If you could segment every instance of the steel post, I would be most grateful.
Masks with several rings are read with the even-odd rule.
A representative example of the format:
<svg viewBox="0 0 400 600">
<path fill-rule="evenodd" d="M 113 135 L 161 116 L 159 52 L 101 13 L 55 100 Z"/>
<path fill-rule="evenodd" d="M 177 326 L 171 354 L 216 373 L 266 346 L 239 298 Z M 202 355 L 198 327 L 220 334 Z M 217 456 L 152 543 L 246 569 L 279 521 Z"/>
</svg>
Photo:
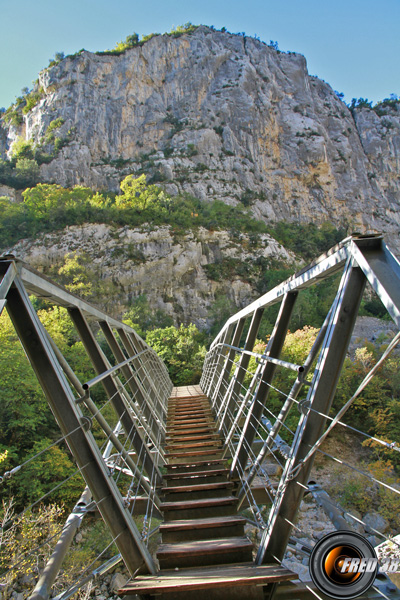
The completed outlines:
<svg viewBox="0 0 400 600">
<path fill-rule="evenodd" d="M 149 402 L 152 404 L 161 421 L 165 424 L 166 418 L 166 410 L 153 383 L 145 365 L 143 359 L 138 359 L 138 366 L 135 366 L 144 390 Z M 138 353 L 146 347 L 140 339 L 136 339 L 133 335 L 128 335 L 124 330 L 120 329 L 118 330 L 123 346 L 130 356 L 131 355 Z"/>
<path fill-rule="evenodd" d="M 304 384 L 304 380 L 317 356 L 322 344 L 326 333 L 331 312 L 330 310 L 318 334 L 307 358 L 303 366 L 303 370 L 296 379 L 279 414 L 269 432 L 268 436 L 264 442 L 262 447 L 254 462 L 246 479 L 242 484 L 241 488 L 238 495 L 238 509 L 242 504 L 246 494 L 259 470 L 262 463 L 274 442 L 279 437 L 279 433 L 287 417 L 292 406 L 299 394 Z"/>
<path fill-rule="evenodd" d="M 211 390 L 215 389 L 216 385 L 219 380 L 223 367 L 225 357 L 223 352 L 224 348 L 223 347 L 219 348 L 218 347 L 215 349 L 216 355 L 216 363 L 214 367 L 210 369 L 208 380 L 203 389 L 205 394 L 209 395 Z M 224 333 L 222 342 L 228 344 L 230 340 L 233 334 L 234 328 L 234 324 L 231 324 Z"/>
<path fill-rule="evenodd" d="M 229 377 L 232 367 L 236 351 L 231 349 L 228 354 L 222 371 L 211 398 L 212 408 L 216 408 L 218 413 L 221 409 L 222 400 L 218 402 L 220 396 L 224 399 L 228 383 Z M 236 323 L 235 331 L 233 336 L 232 345 L 234 346 L 238 346 L 242 335 L 245 323 L 245 317 Z"/>
</svg>

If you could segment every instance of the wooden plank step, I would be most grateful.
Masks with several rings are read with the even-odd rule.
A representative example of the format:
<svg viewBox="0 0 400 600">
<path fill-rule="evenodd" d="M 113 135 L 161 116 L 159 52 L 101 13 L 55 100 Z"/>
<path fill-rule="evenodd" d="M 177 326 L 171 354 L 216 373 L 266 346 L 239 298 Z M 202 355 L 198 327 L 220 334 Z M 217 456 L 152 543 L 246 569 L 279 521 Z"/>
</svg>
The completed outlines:
<svg viewBox="0 0 400 600">
<path fill-rule="evenodd" d="M 167 412 L 169 415 L 174 414 L 176 414 L 184 412 L 191 412 L 208 411 L 212 411 L 211 407 L 208 403 L 203 405 L 196 405 L 192 403 L 190 404 L 192 405 L 170 406 L 168 407 Z"/>
<path fill-rule="evenodd" d="M 189 404 L 184 404 L 173 406 L 168 406 L 167 412 L 170 414 L 178 412 L 186 411 L 199 410 L 211 410 L 209 403 L 199 404 L 195 403 L 191 403 Z"/>
<path fill-rule="evenodd" d="M 181 421 L 186 415 L 186 420 L 193 420 L 201 418 L 208 418 L 214 414 L 210 411 L 209 410 L 207 415 L 189 415 L 188 416 L 187 411 L 183 411 L 183 412 L 178 414 L 177 420 Z M 167 417 L 167 421 L 171 422 L 172 424 L 175 420 L 175 413 L 168 413 Z"/>
<path fill-rule="evenodd" d="M 173 388 L 170 398 L 183 397 L 185 396 L 189 398 L 199 396 L 206 395 L 198 384 L 193 386 L 190 386 L 185 389 L 185 386 L 180 386 Z"/>
<path fill-rule="evenodd" d="M 244 537 L 222 538 L 213 540 L 200 540 L 189 542 L 185 542 L 173 544 L 160 544 L 160 545 L 157 551 L 157 559 L 171 557 L 177 558 L 180 557 L 186 557 L 188 554 L 193 555 L 195 554 L 204 556 L 210 554 L 210 552 L 228 553 L 241 548 L 247 549 L 253 547 L 253 545 L 247 537 L 243 536 Z"/>
<path fill-rule="evenodd" d="M 166 409 L 166 412 L 171 414 L 178 411 L 195 410 L 211 410 L 211 404 L 207 401 L 201 401 L 203 402 L 198 402 L 176 403 L 175 405 L 169 404 Z"/>
<path fill-rule="evenodd" d="M 203 447 L 206 442 L 209 446 L 212 443 L 216 445 L 222 445 L 222 442 L 220 438 L 215 436 L 196 436 L 188 438 L 179 438 L 175 440 L 170 440 L 166 441 L 166 448 L 175 448 L 179 445 L 182 445 L 182 447 L 187 447 L 188 444 L 202 444 Z"/>
<path fill-rule="evenodd" d="M 206 399 L 197 399 L 197 398 L 192 400 L 174 401 L 168 403 L 168 410 L 182 407 L 186 407 L 201 406 L 210 407 L 210 402 Z"/>
<path fill-rule="evenodd" d="M 166 441 L 168 445 L 172 442 L 177 442 L 203 440 L 220 439 L 220 437 L 218 433 L 207 433 L 203 434 L 195 435 L 191 434 L 187 435 L 174 436 L 171 438 L 166 436 Z"/>
<path fill-rule="evenodd" d="M 210 402 L 206 395 L 205 397 L 204 395 L 202 396 L 181 396 L 178 398 L 169 398 L 168 403 L 168 407 L 172 404 L 189 404 L 192 402 L 207 402 L 207 404 L 210 404 Z"/>
<path fill-rule="evenodd" d="M 182 406 L 170 407 L 168 410 L 168 415 L 178 415 L 191 412 L 212 412 L 211 407 L 209 406 L 195 406 L 191 405 L 193 406 Z"/>
<path fill-rule="evenodd" d="M 170 494 L 187 492 L 196 491 L 210 491 L 220 489 L 230 489 L 234 487 L 234 484 L 231 482 L 225 481 L 227 482 L 209 483 L 203 484 L 199 483 L 195 483 L 190 485 L 170 486 L 161 488 L 161 492 Z"/>
<path fill-rule="evenodd" d="M 194 435 L 181 437 L 171 438 L 166 439 L 165 442 L 167 446 L 172 446 L 178 444 L 196 443 L 207 442 L 222 443 L 220 436 L 217 434 L 203 434 L 199 435 Z"/>
<path fill-rule="evenodd" d="M 247 522 L 245 518 L 237 515 L 216 516 L 209 516 L 206 518 L 171 520 L 160 525 L 160 531 L 163 543 L 173 543 L 187 541 L 202 540 L 233 537 L 244 537 L 244 529 Z"/>
<path fill-rule="evenodd" d="M 164 500 L 170 502 L 176 502 L 195 499 L 208 499 L 222 497 L 229 495 L 233 495 L 233 489 L 236 485 L 232 482 L 225 481 L 219 482 L 197 482 L 174 486 L 166 487 L 162 489 L 163 497 Z"/>
<path fill-rule="evenodd" d="M 222 448 L 222 441 L 217 439 L 217 440 L 202 441 L 194 442 L 189 441 L 186 443 L 179 441 L 165 444 L 169 451 L 170 450 L 188 449 L 193 448 L 202 448 L 206 447 L 217 448 Z"/>
<path fill-rule="evenodd" d="M 167 429 L 171 428 L 172 429 L 176 428 L 174 427 L 176 426 L 187 425 L 196 425 L 196 424 L 204 426 L 209 424 L 211 425 L 215 423 L 212 418 L 208 418 L 204 417 L 205 418 L 197 419 L 189 419 L 179 420 L 179 422 L 172 421 L 170 422 L 167 421 Z"/>
<path fill-rule="evenodd" d="M 139 576 L 132 580 L 124 587 L 117 592 L 121 596 L 130 595 L 147 595 L 172 592 L 173 593 L 232 587 L 263 585 L 276 582 L 293 580 L 299 578 L 296 574 L 276 564 L 258 566 L 250 564 L 235 564 L 205 568 L 196 568 L 177 571 L 173 570 L 160 572 L 155 575 L 147 575 Z"/>
<path fill-rule="evenodd" d="M 204 410 L 200 411 L 189 411 L 183 410 L 185 411 L 181 411 L 172 413 L 168 413 L 168 422 L 173 423 L 179 424 L 183 420 L 193 419 L 197 419 L 212 418 L 213 416 L 212 411 L 208 411 Z"/>
<path fill-rule="evenodd" d="M 194 426 L 190 426 L 190 428 L 186 428 L 186 426 L 182 427 L 183 428 L 169 429 L 167 432 L 167 436 L 171 439 L 184 435 L 202 435 L 209 434 L 207 435 L 219 434 L 215 426 L 205 424 L 200 426 L 196 428 L 191 428 Z"/>
<path fill-rule="evenodd" d="M 184 410 L 178 412 L 168 413 L 168 421 L 172 423 L 172 422 L 176 422 L 178 424 L 183 420 L 187 419 L 191 419 L 200 418 L 200 419 L 212 417 L 213 415 L 212 410 L 196 410 L 188 411 Z"/>
<path fill-rule="evenodd" d="M 208 466 L 213 467 L 217 465 L 226 465 L 226 459 L 222 458 L 216 459 L 204 459 L 188 461 L 187 463 L 173 464 L 167 464 L 165 465 L 169 473 L 180 473 L 198 468 L 202 468 Z"/>
<path fill-rule="evenodd" d="M 214 517 L 199 519 L 188 519 L 172 521 L 160 524 L 160 531 L 162 534 L 167 531 L 179 531 L 195 529 L 205 529 L 212 528 L 227 527 L 238 524 L 243 525 L 247 522 L 244 517 L 233 515 L 234 516 Z"/>
<path fill-rule="evenodd" d="M 203 394 L 195 394 L 197 395 L 193 395 L 171 396 L 168 400 L 168 404 L 174 401 L 178 402 L 182 400 L 191 400 L 206 399 L 208 400 L 207 396 Z"/>
<path fill-rule="evenodd" d="M 178 426 L 173 428 L 168 431 L 168 436 L 176 436 L 192 434 L 196 434 L 205 432 L 209 433 L 216 432 L 216 425 L 214 424 L 205 425 L 201 424 L 196 426 L 195 425 L 189 426 Z"/>
<path fill-rule="evenodd" d="M 224 563 L 231 563 L 246 562 L 252 560 L 252 553 L 253 545 L 247 537 L 244 536 L 240 537 L 232 537 L 207 540 L 197 540 L 187 541 L 169 544 L 160 544 L 156 554 L 158 560 L 161 568 L 185 568 L 207 564 L 212 565 Z"/>
<path fill-rule="evenodd" d="M 176 451 L 168 453 L 165 453 L 164 457 L 167 458 L 171 459 L 176 458 L 183 458 L 191 456 L 215 456 L 221 453 L 220 449 L 213 450 L 211 447 L 210 449 L 202 451 L 186 451 L 188 452 L 180 451 L 176 452 Z"/>
<path fill-rule="evenodd" d="M 186 439 L 181 440 L 181 439 L 170 442 L 166 442 L 165 449 L 167 452 L 171 452 L 175 450 L 187 450 L 191 448 L 222 448 L 222 441 L 218 438 L 203 438 L 205 439 L 184 440 Z"/>
<path fill-rule="evenodd" d="M 183 473 L 168 473 L 163 476 L 166 480 L 182 479 L 186 478 L 189 480 L 192 478 L 201 480 L 202 477 L 223 476 L 228 475 L 230 471 L 229 469 L 222 468 L 220 469 L 216 469 L 205 471 L 190 471 Z"/>
<path fill-rule="evenodd" d="M 197 416 L 189 415 L 185 415 L 178 418 L 168 416 L 167 421 L 167 427 L 181 426 L 187 424 L 194 424 L 198 423 L 202 424 L 210 422 L 212 423 L 215 422 L 212 415 L 205 415 Z"/>
<path fill-rule="evenodd" d="M 181 425 L 182 421 L 193 420 L 204 422 L 206 419 L 213 421 L 213 416 L 211 413 L 207 414 L 202 413 L 202 414 L 193 413 L 189 414 L 186 413 L 182 413 L 182 416 L 168 416 L 167 425 L 167 429 L 173 428 L 177 426 Z"/>
<path fill-rule="evenodd" d="M 192 398 L 207 398 L 206 394 L 203 393 L 203 392 L 199 392 L 195 394 L 189 394 L 187 393 L 180 396 L 176 396 L 172 395 L 167 399 L 169 400 L 180 400 L 182 399 L 189 400 Z"/>
<path fill-rule="evenodd" d="M 238 498 L 233 496 L 226 496 L 228 497 L 205 499 L 192 500 L 188 500 L 177 502 L 164 502 L 160 503 L 160 510 L 164 512 L 169 511 L 174 511 L 191 509 L 204 508 L 202 507 L 210 508 L 222 506 L 232 505 L 236 505 L 238 501 Z"/>
</svg>

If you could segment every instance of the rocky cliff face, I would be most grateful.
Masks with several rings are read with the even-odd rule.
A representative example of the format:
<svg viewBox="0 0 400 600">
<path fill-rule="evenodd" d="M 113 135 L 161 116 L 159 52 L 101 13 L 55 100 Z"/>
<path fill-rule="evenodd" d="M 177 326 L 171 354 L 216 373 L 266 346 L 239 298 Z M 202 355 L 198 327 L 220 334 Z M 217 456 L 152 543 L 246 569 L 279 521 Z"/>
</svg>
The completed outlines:
<svg viewBox="0 0 400 600">
<path fill-rule="evenodd" d="M 119 55 L 97 55 L 85 51 L 74 57 L 68 57 L 40 74 L 38 87 L 43 89 L 39 101 L 24 116 L 21 125 L 4 125 L 0 143 L 4 156 L 19 135 L 43 144 L 46 151 L 54 150 L 54 136 L 60 139 L 57 158 L 41 166 L 41 178 L 68 186 L 80 184 L 99 189 L 117 189 L 125 174 L 146 172 L 150 179 L 163 185 L 171 192 L 187 191 L 203 199 L 218 198 L 232 205 L 240 201 L 251 205 L 256 216 L 271 221 L 280 220 L 347 223 L 351 230 L 382 230 L 393 248 L 399 250 L 400 198 L 400 112 L 397 107 L 377 113 L 367 108 L 357 109 L 354 116 L 326 83 L 308 74 L 304 56 L 281 53 L 255 39 L 214 31 L 204 26 L 180 37 L 158 36 Z"/>
<path fill-rule="evenodd" d="M 169 227 L 162 227 L 155 230 L 119 228 L 98 224 L 68 227 L 64 231 L 46 235 L 35 241 L 27 240 L 19 243 L 11 250 L 14 254 L 44 272 L 59 277 L 58 272 L 65 266 L 66 258 L 74 256 L 84 258 L 86 275 L 91 293 L 91 300 L 103 306 L 110 312 L 120 317 L 135 298 L 145 294 L 151 307 L 161 309 L 171 316 L 176 324 L 193 322 L 201 329 L 208 328 L 217 315 L 212 315 L 210 311 L 216 299 L 223 296 L 226 316 L 235 311 L 234 307 L 242 308 L 258 296 L 252 275 L 257 259 L 264 258 L 264 265 L 277 260 L 289 265 L 294 262 L 294 257 L 268 235 L 261 235 L 257 247 L 252 247 L 251 240 L 245 235 L 234 241 L 227 231 L 211 232 L 201 228 L 197 231 L 175 238 Z M 230 272 L 231 265 L 242 266 L 241 273 Z M 214 269 L 214 274 L 208 271 L 209 266 Z"/>
</svg>

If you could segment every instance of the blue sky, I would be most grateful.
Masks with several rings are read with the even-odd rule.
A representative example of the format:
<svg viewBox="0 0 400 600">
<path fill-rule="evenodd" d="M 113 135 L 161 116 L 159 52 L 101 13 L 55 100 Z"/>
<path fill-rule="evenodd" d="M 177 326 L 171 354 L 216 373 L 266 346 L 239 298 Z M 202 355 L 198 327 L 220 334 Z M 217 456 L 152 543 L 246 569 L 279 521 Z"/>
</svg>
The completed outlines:
<svg viewBox="0 0 400 600">
<path fill-rule="evenodd" d="M 344 93 L 347 103 L 354 97 L 364 97 L 375 102 L 395 93 L 400 96 L 400 0 L 336 0 L 332 2 L 320 0 L 204 0 L 195 3 L 187 0 L 67 0 L 62 2 L 55 0 L 0 0 L 0 107 L 10 105 L 25 86 L 29 87 L 56 52 L 73 53 L 83 48 L 91 51 L 108 49 L 133 32 L 143 35 L 153 32 L 164 32 L 189 21 L 195 24 L 213 25 L 218 29 L 224 26 L 233 33 L 244 31 L 248 35 L 258 35 L 264 42 L 277 41 L 281 50 L 299 52 L 306 57 L 310 74 L 320 76 L 336 90 Z"/>
</svg>

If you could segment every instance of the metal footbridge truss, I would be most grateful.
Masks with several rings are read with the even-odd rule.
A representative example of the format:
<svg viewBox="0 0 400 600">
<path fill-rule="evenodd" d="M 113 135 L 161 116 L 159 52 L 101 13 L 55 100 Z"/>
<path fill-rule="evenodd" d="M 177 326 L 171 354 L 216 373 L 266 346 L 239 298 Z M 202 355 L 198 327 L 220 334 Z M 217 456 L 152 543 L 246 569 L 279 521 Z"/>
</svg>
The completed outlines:
<svg viewBox="0 0 400 600">
<path fill-rule="evenodd" d="M 31 600 L 47 600 L 74 537 L 86 513 L 97 511 L 105 522 L 119 553 L 98 567 L 83 567 L 80 579 L 56 596 L 57 600 L 66 600 L 89 582 L 124 561 L 131 578 L 120 592 L 121 596 L 176 598 L 296 598 L 301 591 L 320 597 L 311 586 L 296 583 L 297 574 L 285 567 L 285 553 L 296 544 L 296 516 L 305 493 L 319 494 L 309 479 L 314 459 L 332 428 L 343 426 L 342 417 L 399 341 L 399 333 L 394 337 L 381 359 L 337 414 L 330 409 L 366 284 L 373 289 L 400 331 L 400 266 L 379 235 L 347 238 L 299 272 L 230 318 L 212 343 L 206 357 L 200 385 L 175 389 L 160 358 L 133 330 L 52 281 L 11 255 L 0 258 L 0 312 L 5 308 L 45 394 L 62 436 L 84 481 L 82 495 L 57 538 L 52 541 L 55 548 L 30 594 Z M 304 365 L 292 364 L 280 358 L 300 290 L 316 285 L 328 277 L 336 277 L 338 290 Z M 31 296 L 65 308 L 93 366 L 93 379 L 82 383 L 38 317 Z M 266 348 L 260 352 L 256 337 L 271 308 L 276 320 Z M 288 369 L 293 374 L 291 388 L 283 392 L 274 387 L 274 376 L 279 369 Z M 273 413 L 268 403 L 272 389 L 283 397 L 278 414 Z M 397 440 L 374 440 L 377 444 L 398 453 Z M 335 512 L 337 527 L 352 529 L 348 519 Z M 280 477 L 271 477 L 264 465 L 275 462 Z M 2 483 L 25 467 L 19 465 L 2 475 Z M 296 429 L 287 426 L 288 415 L 298 415 Z M 375 585 L 369 597 L 388 597 Z M 251 541 L 246 534 L 250 525 L 257 534 Z M 155 550 L 149 549 L 150 540 L 158 540 Z M 398 494 L 397 488 L 375 481 Z"/>
</svg>

